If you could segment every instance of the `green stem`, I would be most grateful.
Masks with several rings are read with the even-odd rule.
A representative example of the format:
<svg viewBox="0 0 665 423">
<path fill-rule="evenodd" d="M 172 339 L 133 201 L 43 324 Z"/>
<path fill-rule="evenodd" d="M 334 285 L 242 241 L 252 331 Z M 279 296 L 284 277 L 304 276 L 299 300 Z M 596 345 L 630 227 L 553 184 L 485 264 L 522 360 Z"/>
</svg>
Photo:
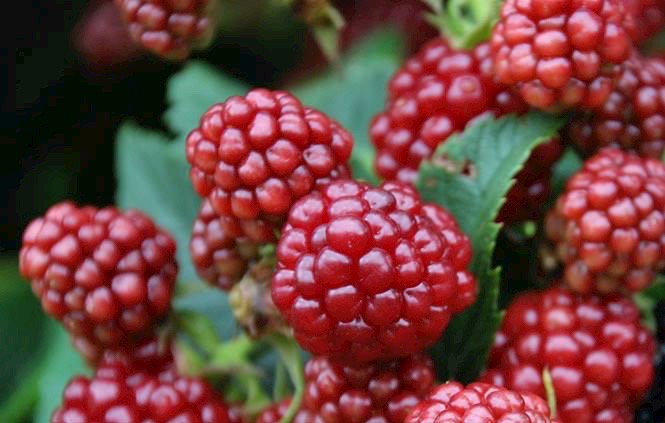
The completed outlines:
<svg viewBox="0 0 665 423">
<path fill-rule="evenodd" d="M 301 405 L 305 387 L 303 367 L 301 352 L 296 342 L 292 339 L 280 334 L 274 334 L 268 340 L 277 351 L 285 367 L 294 386 L 294 392 L 291 403 L 286 413 L 279 423 L 291 423 Z"/>
<path fill-rule="evenodd" d="M 552 378 L 550 373 L 548 367 L 543 368 L 542 376 L 543 382 L 545 389 L 547 402 L 550 409 L 550 415 L 552 419 L 556 419 L 557 415 L 557 404 L 556 393 L 554 387 Z"/>
</svg>

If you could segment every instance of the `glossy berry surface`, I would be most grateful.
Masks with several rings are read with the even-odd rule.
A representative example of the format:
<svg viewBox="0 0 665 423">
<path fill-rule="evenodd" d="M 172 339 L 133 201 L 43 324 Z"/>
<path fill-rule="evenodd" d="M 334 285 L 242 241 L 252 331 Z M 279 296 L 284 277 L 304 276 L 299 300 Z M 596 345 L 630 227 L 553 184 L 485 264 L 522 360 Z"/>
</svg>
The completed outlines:
<svg viewBox="0 0 665 423">
<path fill-rule="evenodd" d="M 610 422 L 631 422 L 632 407 L 637 405 L 650 386 L 654 375 L 652 360 L 655 350 L 655 339 L 640 323 L 640 312 L 630 299 L 616 295 L 605 298 L 594 296 L 576 296 L 563 288 L 555 287 L 542 292 L 530 292 L 517 297 L 508 308 L 501 328 L 497 335 L 484 380 L 518 391 L 529 392 L 544 397 L 545 393 L 542 377 L 543 369 L 547 368 L 551 375 L 556 396 L 558 418 L 564 423 Z"/>
<path fill-rule="evenodd" d="M 632 17 L 636 24 L 633 34 L 632 32 L 633 40 L 637 43 L 642 43 L 646 41 L 651 37 L 655 35 L 665 27 L 665 1 L 661 0 L 623 0 L 626 10 Z"/>
<path fill-rule="evenodd" d="M 277 249 L 278 262 L 272 285 L 272 299 L 294 331 L 295 337 L 303 348 L 315 354 L 326 354 L 340 360 L 356 363 L 404 356 L 420 351 L 438 339 L 454 313 L 460 312 L 476 300 L 476 281 L 467 268 L 471 259 L 470 241 L 459 229 L 453 217 L 438 206 L 422 203 L 416 191 L 406 184 L 385 183 L 379 189 L 359 182 L 341 180 L 303 198 L 291 210 Z"/>
<path fill-rule="evenodd" d="M 530 1 L 508 0 L 503 3 L 500 19 L 494 29 L 491 42 L 496 74 L 499 81 L 515 88 L 526 102 L 534 107 L 545 109 L 564 107 L 594 108 L 604 104 L 612 89 L 612 80 L 607 71 L 629 59 L 633 43 L 628 33 L 633 30 L 632 21 L 625 13 L 622 0 L 534 0 Z"/>
<path fill-rule="evenodd" d="M 580 293 L 611 293 L 617 291 L 637 292 L 643 290 L 651 284 L 656 274 L 665 267 L 665 165 L 658 160 L 641 158 L 632 154 L 609 148 L 602 151 L 585 162 L 583 168 L 570 178 L 563 193 L 547 216 L 545 227 L 546 235 L 553 242 L 556 256 L 564 266 L 563 281 L 573 290 Z"/>
<path fill-rule="evenodd" d="M 488 115 L 500 116 L 510 113 L 525 113 L 528 106 L 516 95 L 494 80 L 489 44 L 481 44 L 472 51 L 456 50 L 448 46 L 444 39 L 437 37 L 428 43 L 396 72 L 388 86 L 388 101 L 385 110 L 376 116 L 371 123 L 370 136 L 377 151 L 375 166 L 378 174 L 384 179 L 412 183 L 416 181 L 418 169 L 422 161 L 432 156 L 438 146 L 481 116 Z M 535 217 L 539 214 L 543 198 L 547 198 L 552 164 L 559 158 L 561 147 L 558 139 L 552 141 L 532 155 L 507 198 L 508 202 L 501 215 L 502 221 L 513 222 Z"/>
<path fill-rule="evenodd" d="M 227 407 L 208 384 L 202 379 L 184 377 L 177 374 L 172 361 L 164 360 L 169 354 L 158 353 L 154 348 L 144 351 L 144 357 L 109 356 L 105 358 L 96 370 L 94 376 L 90 378 L 80 376 L 72 379 L 64 390 L 62 405 L 53 413 L 51 423 L 109 422 L 174 423 L 232 423 Z"/>
<path fill-rule="evenodd" d="M 206 47 L 210 42 L 214 34 L 216 23 L 213 14 L 215 1 L 209 0 L 113 0 L 122 13 L 132 38 L 144 48 L 161 57 L 173 60 L 183 60 L 187 58 L 193 49 Z"/>
<path fill-rule="evenodd" d="M 449 382 L 435 388 L 424 401 L 420 402 L 403 423 L 453 423 L 472 422 L 493 423 L 497 422 L 506 423 L 548 423 L 556 421 L 550 418 L 550 411 L 547 404 L 542 398 L 530 393 L 520 393 L 488 384 L 482 383 L 473 383 L 466 387 L 457 382 Z"/>
<path fill-rule="evenodd" d="M 315 357 L 308 362 L 305 369 L 305 393 L 300 410 L 295 418 L 293 423 L 321 423 L 332 422 L 403 423 L 408 414 L 428 393 L 432 387 L 435 375 L 430 359 L 423 355 L 417 354 L 407 358 L 395 361 L 352 367 L 336 363 L 325 357 Z"/>
<path fill-rule="evenodd" d="M 287 412 L 291 402 L 291 398 L 286 399 L 282 401 L 271 405 L 262 411 L 256 419 L 255 423 L 280 423 L 281 419 Z"/>
<path fill-rule="evenodd" d="M 661 58 L 645 58 L 636 54 L 619 69 L 615 78 L 615 87 L 605 103 L 587 115 L 582 115 L 569 124 L 567 130 L 567 138 L 584 154 L 588 156 L 607 146 L 614 146 L 627 150 L 634 151 L 645 157 L 660 158 L 665 150 L 665 100 L 661 94 L 665 86 L 665 61 Z"/>
<path fill-rule="evenodd" d="M 238 220 L 232 217 L 226 216 L 221 217 L 216 214 L 208 200 L 204 200 L 193 226 L 190 242 L 190 252 L 192 261 L 199 276 L 214 286 L 226 291 L 230 289 L 245 273 L 249 263 L 258 257 L 258 242 L 272 242 L 274 236 L 271 230 L 262 228 L 259 232 L 253 231 L 246 232 Z M 253 234 L 254 239 L 250 239 L 246 236 L 247 232 Z M 258 224 L 253 225 L 248 221 L 245 229 L 250 225 L 256 228 Z"/>
<path fill-rule="evenodd" d="M 132 210 L 123 212 L 111 207 L 100 209 L 89 207 L 79 208 L 68 201 L 51 207 L 44 216 L 32 221 L 24 232 L 19 264 L 21 275 L 31 282 L 33 292 L 41 301 L 44 311 L 61 322 L 74 338 L 85 338 L 89 343 L 111 347 L 121 346 L 129 340 L 150 332 L 155 324 L 169 312 L 177 270 L 175 258 L 175 243 L 169 234 L 157 226 L 150 218 L 138 211 Z"/>
<path fill-rule="evenodd" d="M 299 100 L 286 92 L 255 89 L 243 97 L 231 97 L 224 102 L 211 107 L 201 118 L 199 127 L 191 132 L 187 139 L 186 148 L 187 159 L 192 166 L 190 176 L 195 189 L 202 197 L 208 197 L 213 208 L 219 216 L 230 216 L 243 221 L 262 222 L 269 227 L 278 229 L 293 203 L 299 198 L 333 179 L 349 175 L 347 164 L 353 147 L 353 139 L 345 129 L 322 113 L 302 106 Z"/>
</svg>

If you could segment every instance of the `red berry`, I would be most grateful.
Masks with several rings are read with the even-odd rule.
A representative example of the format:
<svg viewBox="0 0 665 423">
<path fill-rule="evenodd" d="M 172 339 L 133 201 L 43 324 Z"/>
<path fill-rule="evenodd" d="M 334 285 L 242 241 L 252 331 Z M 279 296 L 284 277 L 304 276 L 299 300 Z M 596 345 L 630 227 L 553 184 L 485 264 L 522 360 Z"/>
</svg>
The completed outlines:
<svg viewBox="0 0 665 423">
<path fill-rule="evenodd" d="M 546 234 L 555 245 L 557 255 L 564 266 L 564 281 L 572 290 L 582 293 L 611 293 L 619 290 L 631 292 L 641 291 L 650 285 L 657 272 L 665 268 L 665 165 L 658 160 L 641 158 L 632 154 L 609 148 L 602 151 L 585 162 L 584 167 L 569 180 L 565 190 L 546 219 Z"/>
<path fill-rule="evenodd" d="M 278 229 L 293 203 L 299 198 L 333 179 L 349 176 L 347 162 L 350 158 L 353 142 L 351 135 L 338 124 L 322 113 L 302 106 L 299 100 L 285 92 L 254 89 L 244 97 L 231 97 L 223 103 L 212 106 L 201 119 L 199 128 L 192 131 L 188 137 L 186 151 L 188 160 L 192 167 L 190 175 L 195 189 L 201 196 L 208 197 L 218 216 L 230 216 L 248 224 Z"/>
<path fill-rule="evenodd" d="M 76 377 L 70 381 L 63 394 L 63 403 L 54 413 L 50 422 L 54 423 L 103 422 L 200 423 L 231 423 L 228 408 L 223 401 L 203 379 L 183 377 L 177 374 L 173 362 L 163 361 L 163 357 L 150 350 L 143 357 L 107 356 L 99 366 L 92 378 Z M 155 366 L 155 359 L 161 360 L 162 366 Z"/>
<path fill-rule="evenodd" d="M 538 396 L 528 393 L 521 393 L 484 383 L 474 383 L 465 387 L 457 382 L 449 382 L 435 388 L 433 392 L 413 410 L 403 423 L 451 423 L 472 422 L 493 423 L 497 422 L 506 423 L 545 423 L 556 422 L 550 415 L 550 411 L 546 402 Z"/>
<path fill-rule="evenodd" d="M 665 87 L 665 60 L 658 58 L 644 58 L 636 54 L 618 70 L 615 80 L 615 87 L 606 102 L 588 116 L 580 116 L 569 125 L 567 132 L 568 137 L 585 155 L 590 155 L 607 146 L 614 146 L 638 152 L 640 155 L 659 159 L 665 149 L 665 99 L 661 99 L 661 93 Z"/>
<path fill-rule="evenodd" d="M 665 27 L 665 1 L 661 0 L 623 0 L 626 10 L 633 18 L 636 23 L 633 33 L 633 40 L 637 43 L 642 43 L 657 33 Z"/>
<path fill-rule="evenodd" d="M 89 207 L 79 208 L 67 201 L 51 207 L 44 216 L 33 221 L 24 232 L 19 264 L 21 274 L 31 281 L 33 291 L 48 314 L 59 320 L 75 339 L 81 338 L 101 347 L 119 347 L 134 339 L 150 332 L 158 321 L 166 315 L 170 308 L 177 270 L 175 258 L 175 243 L 169 234 L 155 225 L 151 219 L 138 211 L 132 210 L 123 212 L 111 207 L 100 209 Z"/>
<path fill-rule="evenodd" d="M 215 31 L 216 21 L 214 14 L 215 1 L 207 0 L 113 0 L 124 16 L 130 33 L 134 40 L 146 49 L 162 57 L 173 60 L 185 60 L 193 49 L 205 48 L 212 40 Z"/>
<path fill-rule="evenodd" d="M 423 355 L 417 354 L 410 357 L 395 361 L 358 366 L 346 366 L 336 363 L 325 357 L 317 357 L 310 360 L 305 367 L 305 395 L 299 412 L 295 418 L 294 423 L 334 422 L 371 423 L 402 423 L 410 411 L 429 393 L 434 381 L 434 373 L 430 359 Z"/>
<path fill-rule="evenodd" d="M 439 37 L 430 41 L 393 76 L 388 87 L 388 102 L 385 110 L 375 117 L 370 128 L 370 136 L 377 150 L 375 165 L 378 174 L 384 179 L 415 183 L 420 162 L 430 157 L 440 144 L 444 142 L 453 134 L 460 131 L 483 115 L 501 116 L 510 113 L 525 113 L 528 107 L 515 95 L 494 80 L 489 44 L 481 44 L 470 52 L 455 50 L 448 46 L 445 40 Z M 548 194 L 551 169 L 562 151 L 557 138 L 541 149 L 541 153 L 534 153 L 517 179 L 517 183 L 508 196 L 509 201 L 501 214 L 502 221 L 513 222 L 537 217 Z"/>
<path fill-rule="evenodd" d="M 262 411 L 256 419 L 255 423 L 280 423 L 282 417 L 286 414 L 291 403 L 291 398 L 286 399 L 282 401 L 271 405 Z"/>
<path fill-rule="evenodd" d="M 131 60 L 136 58 L 140 55 L 140 51 L 130 36 L 119 11 L 110 0 L 93 1 L 73 30 L 74 45 L 78 53 L 90 68 L 100 72 L 110 71 Z"/>
<path fill-rule="evenodd" d="M 629 59 L 633 43 L 628 32 L 632 30 L 632 20 L 627 16 L 621 0 L 600 0 L 588 1 L 566 0 L 508 0 L 503 3 L 500 19 L 494 29 L 491 42 L 496 74 L 500 82 L 513 86 L 529 105 L 543 109 L 550 109 L 558 107 L 573 107 L 594 108 L 604 104 L 612 89 L 612 81 L 607 71 Z"/>
<path fill-rule="evenodd" d="M 476 281 L 467 268 L 471 259 L 471 247 L 468 239 L 459 229 L 453 217 L 438 206 L 422 203 L 417 192 L 409 186 L 397 183 L 385 183 L 379 189 L 354 181 L 340 180 L 303 198 L 292 207 L 277 249 L 277 266 L 272 285 L 272 299 L 294 331 L 297 340 L 303 348 L 315 354 L 325 354 L 344 361 L 357 363 L 404 356 L 418 352 L 435 342 L 444 330 L 453 314 L 461 311 L 475 301 Z"/>
<path fill-rule="evenodd" d="M 235 218 L 226 216 L 220 217 L 215 213 L 209 201 L 204 200 L 193 227 L 190 243 L 190 251 L 193 263 L 199 276 L 213 285 L 223 290 L 229 290 L 245 274 L 249 262 L 257 258 L 258 252 L 257 242 L 272 242 L 274 236 L 270 228 L 263 228 L 258 232 L 249 232 L 255 237 L 249 240 L 239 221 Z M 255 227 L 258 227 L 260 222 L 256 222 Z"/>
<path fill-rule="evenodd" d="M 563 423 L 581 423 L 606 421 L 631 422 L 631 411 L 650 387 L 654 373 L 652 361 L 655 350 L 655 339 L 640 323 L 640 314 L 636 306 L 627 297 L 613 296 L 603 298 L 595 296 L 577 296 L 556 286 L 543 292 L 526 293 L 518 297 L 508 308 L 501 328 L 497 335 L 484 380 L 515 390 L 546 396 L 541 374 L 546 367 L 550 371 L 557 400 L 558 415 Z M 614 415 L 615 420 L 603 420 L 601 416 Z"/>
</svg>

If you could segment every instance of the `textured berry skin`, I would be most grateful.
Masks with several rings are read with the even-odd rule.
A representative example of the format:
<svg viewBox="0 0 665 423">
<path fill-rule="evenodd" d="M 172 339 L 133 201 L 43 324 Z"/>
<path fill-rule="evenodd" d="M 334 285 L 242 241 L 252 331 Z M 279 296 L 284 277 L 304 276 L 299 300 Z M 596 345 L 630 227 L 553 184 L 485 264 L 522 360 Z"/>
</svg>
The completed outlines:
<svg viewBox="0 0 665 423">
<path fill-rule="evenodd" d="M 534 0 L 530 1 L 508 0 L 503 3 L 500 19 L 494 29 L 491 42 L 496 74 L 500 82 L 514 86 L 526 102 L 532 106 L 543 109 L 566 107 L 595 108 L 605 102 L 612 89 L 612 80 L 606 71 L 628 59 L 632 48 L 632 41 L 629 34 L 633 29 L 632 21 L 626 14 L 621 0 Z"/>
<path fill-rule="evenodd" d="M 190 242 L 190 252 L 194 266 L 199 276 L 214 286 L 227 291 L 245 274 L 249 263 L 257 258 L 258 254 L 256 242 L 260 243 L 261 239 L 251 240 L 247 238 L 238 220 L 227 216 L 220 217 L 216 214 L 208 200 L 204 200 L 193 227 Z M 273 233 L 269 230 L 261 230 L 260 234 L 267 243 L 273 240 Z"/>
<path fill-rule="evenodd" d="M 386 109 L 373 119 L 370 129 L 370 137 L 377 150 L 375 165 L 378 174 L 385 179 L 411 183 L 415 182 L 420 163 L 431 156 L 438 146 L 454 133 L 460 131 L 481 116 L 488 115 L 500 116 L 510 113 L 524 113 L 529 108 L 518 96 L 494 80 L 489 44 L 481 44 L 470 52 L 456 50 L 448 46 L 444 39 L 437 37 L 428 43 L 393 76 L 388 86 L 388 100 Z M 535 217 L 540 214 L 540 206 L 548 196 L 551 167 L 561 154 L 561 142 L 557 139 L 540 148 L 540 152 L 533 154 L 508 197 L 509 201 L 501 216 L 502 221 L 513 222 Z"/>
<path fill-rule="evenodd" d="M 618 71 L 615 80 L 615 87 L 606 102 L 587 116 L 583 115 L 572 122 L 567 129 L 567 138 L 585 155 L 593 154 L 603 147 L 614 146 L 638 152 L 642 156 L 656 158 L 660 158 L 665 148 L 665 99 L 661 98 L 661 93 L 665 87 L 665 61 L 661 58 L 644 58 L 635 53 Z"/>
<path fill-rule="evenodd" d="M 435 388 L 430 395 L 415 408 L 403 423 L 453 423 L 472 422 L 493 423 L 497 422 L 506 423 L 546 423 L 555 422 L 550 416 L 550 411 L 546 402 L 538 396 L 528 393 L 520 393 L 503 388 L 483 383 L 474 383 L 465 387 L 457 382 L 449 382 Z"/>
<path fill-rule="evenodd" d="M 651 284 L 657 272 L 665 268 L 665 165 L 658 160 L 641 158 L 632 154 L 611 148 L 603 150 L 585 162 L 583 168 L 568 181 L 565 191 L 557 201 L 555 208 L 548 213 L 545 226 L 546 235 L 555 244 L 555 254 L 564 266 L 564 282 L 573 290 L 580 293 L 596 293 L 605 294 L 617 291 L 637 292 L 643 290 Z"/>
<path fill-rule="evenodd" d="M 634 41 L 639 44 L 647 40 L 665 27 L 665 1 L 661 0 L 623 0 L 626 10 L 633 18 L 636 23 L 635 28 L 632 34 Z"/>
<path fill-rule="evenodd" d="M 291 398 L 287 398 L 282 401 L 278 403 L 273 404 L 267 408 L 263 410 L 254 423 L 280 423 L 281 419 L 287 412 L 291 402 Z"/>
<path fill-rule="evenodd" d="M 655 351 L 655 341 L 652 335 L 640 325 L 640 313 L 630 299 L 618 295 L 604 298 L 595 296 L 577 296 L 560 287 L 555 287 L 542 292 L 530 292 L 517 297 L 507 310 L 502 327 L 498 333 L 490 356 L 489 369 L 483 379 L 516 391 L 529 392 L 544 397 L 545 393 L 541 375 L 546 366 L 551 374 L 557 399 L 558 418 L 564 423 L 613 422 L 631 422 L 632 409 L 647 391 L 653 379 L 652 359 Z"/>
<path fill-rule="evenodd" d="M 400 357 L 418 352 L 435 342 L 448 324 L 452 314 L 461 311 L 476 300 L 476 279 L 466 270 L 471 258 L 470 241 L 459 229 L 452 216 L 438 206 L 422 204 L 416 191 L 408 185 L 397 183 L 385 183 L 378 189 L 359 182 L 342 180 L 331 183 L 320 192 L 315 192 L 297 202 L 291 210 L 277 249 L 278 262 L 272 285 L 273 301 L 295 333 L 295 337 L 303 348 L 315 354 L 325 354 L 342 361 L 356 363 Z"/>
<path fill-rule="evenodd" d="M 183 60 L 187 58 L 193 49 L 204 48 L 212 41 L 216 24 L 213 14 L 215 1 L 209 0 L 114 0 L 116 5 L 120 9 L 127 24 L 130 34 L 134 40 L 147 50 L 161 57 L 172 60 Z"/>
<path fill-rule="evenodd" d="M 378 363 L 355 367 L 346 367 L 325 357 L 317 357 L 310 360 L 305 367 L 305 393 L 300 410 L 293 423 L 314 423 L 337 422 L 360 423 L 402 423 L 413 407 L 428 394 L 433 385 L 435 375 L 430 359 L 423 355 L 417 354 L 408 358 L 384 363 Z"/>
<path fill-rule="evenodd" d="M 118 347 L 133 339 L 150 332 L 155 324 L 169 311 L 177 270 L 175 258 L 175 243 L 169 234 L 155 225 L 151 219 L 140 212 L 133 210 L 123 212 L 111 207 L 100 209 L 89 207 L 79 208 L 65 201 L 50 208 L 45 215 L 31 222 L 24 232 L 19 264 L 21 274 L 31 282 L 33 291 L 40 300 L 46 313 L 59 320 L 75 339 L 85 339 L 89 343 L 106 347 Z"/>
<path fill-rule="evenodd" d="M 322 113 L 302 106 L 299 100 L 286 92 L 254 89 L 244 97 L 231 97 L 223 103 L 212 106 L 201 118 L 199 127 L 188 136 L 186 146 L 187 159 L 192 166 L 190 176 L 195 189 L 202 197 L 208 197 L 218 216 L 231 216 L 252 225 L 258 225 L 262 228 L 278 229 L 293 203 L 299 198 L 333 179 L 349 176 L 347 164 L 353 145 L 352 136 L 338 124 Z"/>
<path fill-rule="evenodd" d="M 63 394 L 63 403 L 53 414 L 51 423 L 107 422 L 194 423 L 232 423 L 227 407 L 224 403 L 204 380 L 179 376 L 172 362 L 166 362 L 161 366 L 155 366 L 155 361 L 149 356 L 155 352 L 150 350 L 142 360 L 135 361 L 124 357 L 108 357 L 103 360 L 92 378 L 76 377 L 69 382 Z"/>
</svg>

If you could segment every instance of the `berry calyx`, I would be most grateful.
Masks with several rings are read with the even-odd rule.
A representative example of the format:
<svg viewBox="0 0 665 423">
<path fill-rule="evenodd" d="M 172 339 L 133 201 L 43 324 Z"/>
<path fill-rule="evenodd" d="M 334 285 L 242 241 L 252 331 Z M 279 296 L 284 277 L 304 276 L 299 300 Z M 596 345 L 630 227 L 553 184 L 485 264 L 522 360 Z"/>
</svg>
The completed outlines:
<svg viewBox="0 0 665 423">
<path fill-rule="evenodd" d="M 543 109 L 579 107 L 588 109 L 598 107 L 606 101 L 612 89 L 611 69 L 629 59 L 632 49 L 632 41 L 629 34 L 633 27 L 632 19 L 626 14 L 621 0 L 574 1 L 570 0 L 535 0 L 531 1 L 507 0 L 503 3 L 500 18 L 494 29 L 491 42 L 496 76 L 501 83 L 514 87 L 529 105 Z"/>
<path fill-rule="evenodd" d="M 643 290 L 651 284 L 657 273 L 665 267 L 665 165 L 658 160 L 641 158 L 633 154 L 612 148 L 603 150 L 585 162 L 583 168 L 570 178 L 563 193 L 557 201 L 555 208 L 548 213 L 545 224 L 546 235 L 553 242 L 556 255 L 564 267 L 563 282 L 574 291 L 581 293 L 598 293 L 605 294 L 618 291 L 635 292 Z"/>
<path fill-rule="evenodd" d="M 435 388 L 424 401 L 420 402 L 403 423 L 479 422 L 488 423 L 503 422 L 546 423 L 557 421 L 550 417 L 550 411 L 546 402 L 541 398 L 533 394 L 513 391 L 485 383 L 473 383 L 465 387 L 457 382 L 449 382 Z"/>
<path fill-rule="evenodd" d="M 213 14 L 216 2 L 212 0 L 114 0 L 116 5 L 120 9 L 127 24 L 130 35 L 139 44 L 147 50 L 161 57 L 172 60 L 185 60 L 193 49 L 205 48 L 211 41 L 215 32 L 216 22 Z"/>
<path fill-rule="evenodd" d="M 521 392 L 529 392 L 544 397 L 545 393 L 542 374 L 546 367 L 552 379 L 557 402 L 557 415 L 562 422 L 632 421 L 632 411 L 651 385 L 654 373 L 652 361 L 655 350 L 655 340 L 648 330 L 640 325 L 640 313 L 630 299 L 616 295 L 604 298 L 596 296 L 577 296 L 560 287 L 554 287 L 542 292 L 528 292 L 517 297 L 508 308 L 501 329 L 497 334 L 487 370 L 483 380 Z"/>
<path fill-rule="evenodd" d="M 33 292 L 40 299 L 45 312 L 61 322 L 74 338 L 84 339 L 93 344 L 104 347 L 119 347 L 134 339 L 150 334 L 156 323 L 166 315 L 170 308 L 177 270 L 175 258 L 176 244 L 169 234 L 159 227 L 147 216 L 136 210 L 122 212 L 112 207 L 98 209 L 90 206 L 79 208 L 69 201 L 52 206 L 44 216 L 32 221 L 24 232 L 19 264 L 21 275 L 31 282 Z"/>
<path fill-rule="evenodd" d="M 476 300 L 476 279 L 467 269 L 471 259 L 471 244 L 449 213 L 436 205 L 422 203 L 417 192 L 410 186 L 398 183 L 385 183 L 379 188 L 348 180 L 340 180 L 303 198 L 292 207 L 277 248 L 277 265 L 272 284 L 272 300 L 294 330 L 295 338 L 303 348 L 315 354 L 326 354 L 335 359 L 356 363 L 404 356 L 418 352 L 435 342 L 447 326 L 452 315 L 463 310 Z"/>
</svg>

